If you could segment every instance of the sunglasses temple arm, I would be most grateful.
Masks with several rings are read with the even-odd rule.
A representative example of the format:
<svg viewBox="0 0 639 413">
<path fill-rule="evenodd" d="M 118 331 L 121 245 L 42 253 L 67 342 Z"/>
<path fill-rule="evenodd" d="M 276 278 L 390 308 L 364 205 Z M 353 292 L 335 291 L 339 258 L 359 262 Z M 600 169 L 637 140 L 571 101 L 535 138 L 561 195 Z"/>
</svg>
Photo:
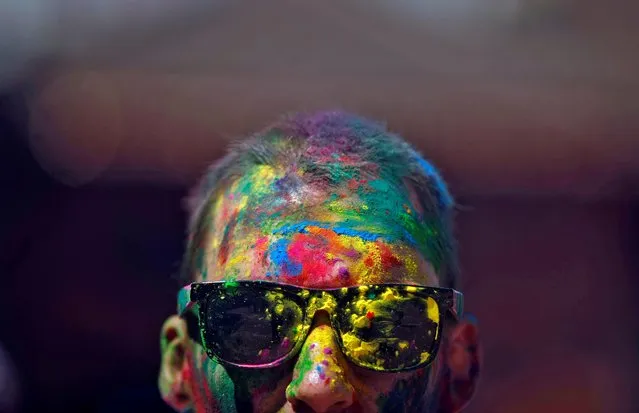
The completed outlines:
<svg viewBox="0 0 639 413">
<path fill-rule="evenodd" d="M 181 289 L 178 294 L 177 314 L 186 321 L 189 336 L 196 342 L 202 344 L 202 339 L 197 315 L 198 309 L 197 303 L 191 300 L 191 286 L 189 285 Z"/>
<path fill-rule="evenodd" d="M 464 313 L 464 298 L 463 293 L 460 292 L 456 290 L 453 290 L 453 297 L 451 310 L 458 320 L 459 320 L 463 317 Z"/>
<path fill-rule="evenodd" d="M 192 309 L 195 303 L 191 299 L 191 286 L 187 285 L 181 289 L 178 293 L 177 308 L 177 314 L 181 316 L 188 311 Z"/>
</svg>

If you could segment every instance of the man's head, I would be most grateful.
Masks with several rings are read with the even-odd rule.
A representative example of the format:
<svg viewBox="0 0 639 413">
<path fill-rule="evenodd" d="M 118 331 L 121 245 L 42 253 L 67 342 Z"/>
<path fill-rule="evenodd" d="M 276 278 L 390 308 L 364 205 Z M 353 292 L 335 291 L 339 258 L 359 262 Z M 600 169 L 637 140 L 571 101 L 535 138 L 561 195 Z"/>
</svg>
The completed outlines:
<svg viewBox="0 0 639 413">
<path fill-rule="evenodd" d="M 343 317 L 342 301 L 318 290 L 355 291 L 352 287 L 385 284 L 455 288 L 457 281 L 457 261 L 451 230 L 453 200 L 438 173 L 411 146 L 376 123 L 337 111 L 288 117 L 233 148 L 227 156 L 212 167 L 192 195 L 188 242 L 184 262 L 184 283 L 218 281 L 266 286 L 276 292 L 276 284 L 282 284 L 301 297 L 309 287 L 316 301 L 293 300 L 298 312 L 310 315 L 292 337 L 296 350 L 289 353 L 281 349 L 291 341 L 285 336 L 277 350 L 289 356 L 269 365 L 269 348 L 258 351 L 268 368 L 247 368 L 241 360 L 231 363 L 205 346 L 207 330 L 227 331 L 229 344 L 236 327 L 215 325 L 218 314 L 211 314 L 208 321 L 199 320 L 204 340 L 187 327 L 186 317 L 169 317 L 162 330 L 162 366 L 159 382 L 163 398 L 176 409 L 200 412 L 295 412 L 456 411 L 465 405 L 474 392 L 479 364 L 477 329 L 473 324 L 454 318 L 439 298 L 416 298 L 400 289 L 392 290 L 405 307 L 393 307 L 386 292 L 384 306 L 381 297 L 361 296 L 361 302 L 352 301 L 353 318 Z M 404 364 L 390 363 L 400 371 L 386 372 L 360 366 L 363 351 L 383 365 L 381 354 L 392 345 L 398 360 L 426 339 L 439 344 L 439 352 L 435 347 L 423 352 L 425 365 L 403 371 Z M 417 326 L 431 336 L 418 342 L 388 336 L 379 348 L 379 335 L 385 322 L 386 335 L 411 327 L 400 319 L 407 313 L 406 300 L 416 303 L 423 301 L 423 319 L 433 323 L 433 331 Z M 358 327 L 356 343 L 341 333 L 338 318 Z M 251 299 L 263 318 L 279 310 L 258 305 L 267 298 L 255 294 Z M 237 342 L 234 346 L 249 348 L 260 339 L 257 325 L 252 339 Z M 283 320 L 274 315 L 268 325 L 281 329 Z M 228 352 L 245 355 L 241 347 Z M 376 317 L 372 309 L 386 309 Z M 218 294 L 215 299 L 220 303 L 226 296 Z"/>
</svg>

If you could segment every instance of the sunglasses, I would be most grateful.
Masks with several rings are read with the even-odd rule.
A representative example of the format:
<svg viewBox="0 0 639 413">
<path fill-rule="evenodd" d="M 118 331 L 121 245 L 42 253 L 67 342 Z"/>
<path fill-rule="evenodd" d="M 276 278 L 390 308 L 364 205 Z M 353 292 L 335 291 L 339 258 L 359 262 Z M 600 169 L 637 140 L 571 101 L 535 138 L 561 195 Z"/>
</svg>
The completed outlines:
<svg viewBox="0 0 639 413">
<path fill-rule="evenodd" d="M 316 312 L 322 310 L 328 313 L 341 351 L 353 364 L 368 369 L 385 372 L 405 371 L 427 366 L 435 357 L 442 338 L 442 322 L 448 312 L 458 321 L 463 312 L 463 294 L 453 289 L 394 284 L 365 285 L 332 289 L 314 289 L 257 281 L 193 283 L 180 290 L 178 312 L 186 321 L 190 338 L 202 344 L 210 358 L 225 364 L 246 368 L 266 368 L 280 365 L 298 354 L 309 333 Z"/>
</svg>

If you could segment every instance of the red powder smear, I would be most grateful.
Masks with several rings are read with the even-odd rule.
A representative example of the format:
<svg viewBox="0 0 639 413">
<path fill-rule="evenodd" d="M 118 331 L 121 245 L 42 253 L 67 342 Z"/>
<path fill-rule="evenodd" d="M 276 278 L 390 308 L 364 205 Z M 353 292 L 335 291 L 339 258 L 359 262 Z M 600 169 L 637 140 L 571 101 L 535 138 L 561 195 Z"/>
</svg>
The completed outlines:
<svg viewBox="0 0 639 413">
<path fill-rule="evenodd" d="M 218 407 L 213 398 L 211 389 L 209 387 L 208 382 L 205 378 L 205 375 L 209 373 L 204 371 L 204 377 L 196 377 L 193 373 L 193 366 L 195 361 L 190 352 L 187 355 L 187 365 L 183 372 L 183 380 L 187 385 L 191 385 L 193 390 L 194 408 L 198 411 L 205 411 L 213 407 L 214 411 Z M 204 370 L 204 366 L 202 366 L 196 370 L 199 371 Z"/>
<path fill-rule="evenodd" d="M 365 258 L 364 262 L 367 267 L 372 267 L 374 266 L 374 262 L 371 256 L 370 255 Z"/>
<path fill-rule="evenodd" d="M 357 257 L 361 254 L 352 248 L 345 245 L 339 235 L 335 233 L 332 229 L 312 226 L 307 226 L 305 234 L 296 234 L 288 247 L 287 251 L 290 262 L 301 265 L 300 277 L 299 281 L 301 282 L 308 279 L 321 280 L 331 276 L 335 264 L 340 261 L 339 258 L 325 258 L 328 253 L 353 257 Z M 340 280 L 345 282 L 348 278 L 340 277 Z"/>
<path fill-rule="evenodd" d="M 268 246 L 268 237 L 265 236 L 257 239 L 255 243 L 254 252 L 257 263 L 261 265 L 267 265 L 266 258 L 266 253 Z"/>
<path fill-rule="evenodd" d="M 322 278 L 329 274 L 330 264 L 324 257 L 328 251 L 328 247 L 327 242 L 319 237 L 305 234 L 296 234 L 293 239 L 288 248 L 288 254 L 290 262 L 301 264 L 302 268 L 299 277 L 302 277 L 301 281 L 309 278 L 314 279 Z"/>
<path fill-rule="evenodd" d="M 393 254 L 389 246 L 383 243 L 378 241 L 377 245 L 380 251 L 381 260 L 382 264 L 384 270 L 388 270 L 393 267 L 401 266 L 402 262 L 395 256 Z"/>
<path fill-rule="evenodd" d="M 193 379 L 193 371 L 192 367 L 194 362 L 190 352 L 189 351 L 186 355 L 187 362 L 185 367 L 183 371 L 182 372 L 182 380 L 187 383 L 191 383 Z"/>
<path fill-rule="evenodd" d="M 359 181 L 353 178 L 348 181 L 348 185 L 349 189 L 354 190 L 356 190 L 359 186 Z"/>
<path fill-rule="evenodd" d="M 376 263 L 374 257 L 378 252 L 381 264 L 382 269 L 386 271 L 394 267 L 401 266 L 403 265 L 401 261 L 395 256 L 388 245 L 378 240 L 375 245 L 377 251 L 370 253 L 364 260 L 365 265 L 370 268 L 374 267 Z"/>
<path fill-rule="evenodd" d="M 329 251 L 334 254 L 352 255 L 352 250 L 344 246 L 339 237 L 333 230 L 310 226 L 306 228 L 309 234 L 296 234 L 288 248 L 288 253 L 291 261 L 302 265 L 301 275 L 303 279 L 310 278 L 323 278 L 332 273 L 332 268 L 336 261 L 333 259 L 327 259 L 326 255 Z"/>
<path fill-rule="evenodd" d="M 409 195 L 410 205 L 416 212 L 420 216 L 424 214 L 424 210 L 422 206 L 422 202 L 420 201 L 418 196 L 411 183 L 407 185 Z"/>
<path fill-rule="evenodd" d="M 330 378 L 326 378 L 326 380 L 324 382 L 327 386 L 330 382 Z"/>
<path fill-rule="evenodd" d="M 230 220 L 225 229 L 224 234 L 218 253 L 218 264 L 221 266 L 225 265 L 228 259 L 229 249 L 229 245 L 232 241 L 233 235 L 234 230 L 237 223 L 237 219 L 239 211 L 236 209 L 233 214 Z"/>
<path fill-rule="evenodd" d="M 374 312 L 370 311 L 366 314 L 367 319 L 371 320 L 372 319 L 373 319 L 375 315 L 374 316 Z"/>
<path fill-rule="evenodd" d="M 347 165 L 360 164 L 361 162 L 361 157 L 356 155 L 342 155 L 339 157 L 339 161 Z"/>
<path fill-rule="evenodd" d="M 365 185 L 367 182 L 367 180 L 366 179 L 362 179 L 358 180 L 354 178 L 348 181 L 348 188 L 351 190 L 356 190 L 360 187 Z"/>
</svg>

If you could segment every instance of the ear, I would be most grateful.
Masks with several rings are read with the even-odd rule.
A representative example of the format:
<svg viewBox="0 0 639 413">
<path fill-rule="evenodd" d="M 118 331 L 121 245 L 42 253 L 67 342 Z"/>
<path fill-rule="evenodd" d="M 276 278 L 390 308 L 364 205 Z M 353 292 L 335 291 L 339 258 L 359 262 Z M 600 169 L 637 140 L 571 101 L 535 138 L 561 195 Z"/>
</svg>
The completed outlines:
<svg viewBox="0 0 639 413">
<path fill-rule="evenodd" d="M 465 408 L 470 401 L 476 390 L 479 378 L 479 374 L 482 363 L 482 351 L 476 319 L 472 316 L 468 315 L 449 332 L 446 347 L 444 352 L 445 362 L 447 369 L 441 384 L 443 387 L 441 392 L 440 411 L 448 413 L 458 412 Z"/>
<path fill-rule="evenodd" d="M 162 327 L 161 334 L 161 365 L 158 380 L 158 384 L 161 395 L 165 402 L 178 412 L 183 412 L 192 407 L 192 397 L 189 384 L 185 379 L 190 368 L 186 355 L 188 342 L 187 327 L 183 319 L 175 315 L 168 318 Z"/>
</svg>

